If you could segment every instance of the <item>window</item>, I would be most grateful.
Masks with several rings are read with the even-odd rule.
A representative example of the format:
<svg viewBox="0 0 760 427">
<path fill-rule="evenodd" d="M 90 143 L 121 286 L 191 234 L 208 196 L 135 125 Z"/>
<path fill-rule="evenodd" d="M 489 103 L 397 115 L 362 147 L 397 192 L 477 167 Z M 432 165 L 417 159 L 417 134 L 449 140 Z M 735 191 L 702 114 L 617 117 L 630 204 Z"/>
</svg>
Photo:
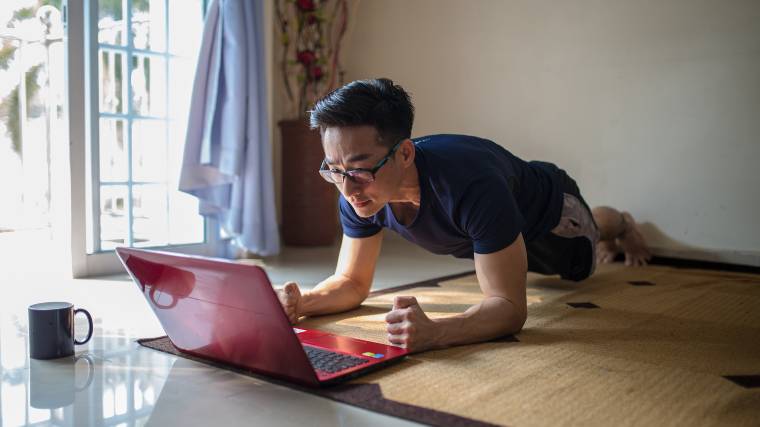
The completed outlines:
<svg viewBox="0 0 760 427">
<path fill-rule="evenodd" d="M 90 180 L 91 196 L 87 253 L 111 250 L 118 246 L 152 247 L 203 243 L 205 239 L 204 217 L 198 215 L 198 199 L 177 190 L 178 181 L 197 54 L 203 30 L 203 0 L 97 0 L 96 24 L 90 26 L 90 32 L 98 39 L 89 43 L 97 52 L 90 52 L 90 79 L 85 83 L 95 96 L 89 107 L 91 140 Z"/>
<path fill-rule="evenodd" d="M 215 255 L 218 232 L 214 219 L 199 216 L 197 199 L 176 190 L 182 158 L 191 91 L 203 30 L 204 0 L 62 0 L 65 41 L 65 110 L 68 127 L 67 135 L 56 139 L 63 152 L 59 157 L 65 160 L 66 165 L 55 169 L 51 183 L 61 185 L 61 201 L 53 228 L 60 254 L 70 256 L 71 273 L 75 278 L 124 272 L 123 268 L 111 250 L 117 246 L 161 247 L 165 250 L 203 255 Z"/>
</svg>

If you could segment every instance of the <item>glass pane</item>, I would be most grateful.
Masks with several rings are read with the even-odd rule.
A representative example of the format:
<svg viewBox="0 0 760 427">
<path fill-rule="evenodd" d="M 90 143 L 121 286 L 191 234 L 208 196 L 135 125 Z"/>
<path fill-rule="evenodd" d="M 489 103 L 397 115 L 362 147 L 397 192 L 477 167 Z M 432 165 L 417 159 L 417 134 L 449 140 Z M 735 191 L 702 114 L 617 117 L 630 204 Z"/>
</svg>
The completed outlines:
<svg viewBox="0 0 760 427">
<path fill-rule="evenodd" d="M 169 60 L 169 78 L 168 82 L 169 94 L 171 101 L 170 115 L 172 120 L 187 120 L 189 112 L 190 100 L 194 83 L 195 71 L 194 62 L 187 58 L 173 57 Z"/>
<path fill-rule="evenodd" d="M 160 185 L 152 184 L 150 185 L 134 185 L 133 190 L 133 230 L 134 246 L 159 246 L 168 244 L 168 224 L 167 197 L 165 185 Z"/>
<path fill-rule="evenodd" d="M 127 154 L 125 140 L 125 124 L 124 120 L 112 119 L 101 119 L 99 127 L 100 136 L 99 141 L 100 177 L 100 182 L 117 181 L 126 181 L 128 178 L 128 173 Z"/>
<path fill-rule="evenodd" d="M 132 28 L 133 46 L 138 49 L 143 49 L 163 52 L 166 48 L 166 19 L 165 0 L 132 0 Z"/>
<path fill-rule="evenodd" d="M 131 80 L 132 88 L 133 113 L 137 115 L 163 117 L 166 113 L 166 75 L 165 62 L 164 58 L 155 56 L 135 55 L 132 60 L 132 76 Z"/>
<path fill-rule="evenodd" d="M 198 52 L 203 31 L 203 0 L 169 0 L 169 50 L 172 54 L 186 57 L 192 59 L 194 65 Z"/>
<path fill-rule="evenodd" d="M 194 67 L 190 60 L 174 57 L 170 59 L 169 99 L 171 99 L 170 112 L 168 146 L 168 173 L 170 180 L 178 179 L 183 158 L 189 112 L 190 99 L 191 91 L 187 89 L 193 86 Z M 176 184 L 169 188 L 177 188 Z"/>
<path fill-rule="evenodd" d="M 186 120 L 178 122 L 173 120 L 169 122 L 169 137 L 167 151 L 168 149 L 167 164 L 167 180 L 172 188 L 178 188 L 179 178 L 184 155 L 185 138 L 187 129 Z"/>
<path fill-rule="evenodd" d="M 142 182 L 148 181 L 166 183 L 167 179 L 166 123 L 162 120 L 134 120 L 132 127 L 132 180 Z"/>
<path fill-rule="evenodd" d="M 197 198 L 182 192 L 176 191 L 169 192 L 169 244 L 178 244 L 199 243 L 204 241 L 204 220 L 202 216 L 198 214 L 199 203 Z"/>
<path fill-rule="evenodd" d="M 118 246 L 126 245 L 128 240 L 128 229 L 127 200 L 128 188 L 124 185 L 100 186 L 100 230 L 101 250 L 106 250 L 113 249 Z"/>
<path fill-rule="evenodd" d="M 118 45 L 126 45 L 125 28 L 125 23 L 122 5 L 122 0 L 98 0 L 98 39 L 99 43 L 104 43 Z"/>
<path fill-rule="evenodd" d="M 100 112 L 120 113 L 124 113 L 124 106 L 123 99 L 125 98 L 123 92 L 124 88 L 123 83 L 124 67 L 123 54 L 118 52 L 100 49 L 98 57 L 99 59 L 99 78 L 100 108 Z"/>
</svg>

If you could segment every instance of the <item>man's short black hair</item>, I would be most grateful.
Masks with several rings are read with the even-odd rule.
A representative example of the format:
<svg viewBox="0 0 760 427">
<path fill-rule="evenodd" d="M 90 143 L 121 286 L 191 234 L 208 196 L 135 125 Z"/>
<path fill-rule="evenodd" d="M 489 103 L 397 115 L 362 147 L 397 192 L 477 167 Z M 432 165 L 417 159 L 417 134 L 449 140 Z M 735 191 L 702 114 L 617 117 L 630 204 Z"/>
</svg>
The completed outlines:
<svg viewBox="0 0 760 427">
<path fill-rule="evenodd" d="M 384 78 L 353 81 L 331 92 L 316 102 L 314 109 L 310 111 L 310 124 L 312 129 L 319 128 L 322 134 L 327 127 L 373 126 L 378 133 L 379 143 L 390 148 L 399 141 L 410 137 L 414 116 L 414 109 L 409 94 L 400 86 L 394 84 L 392 80 Z"/>
</svg>

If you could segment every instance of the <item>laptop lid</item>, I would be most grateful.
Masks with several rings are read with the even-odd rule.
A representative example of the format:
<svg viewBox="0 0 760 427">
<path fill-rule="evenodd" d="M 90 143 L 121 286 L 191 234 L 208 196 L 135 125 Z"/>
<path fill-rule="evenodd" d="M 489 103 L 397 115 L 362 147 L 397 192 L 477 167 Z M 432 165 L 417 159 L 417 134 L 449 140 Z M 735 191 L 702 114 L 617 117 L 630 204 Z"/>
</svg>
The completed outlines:
<svg viewBox="0 0 760 427">
<path fill-rule="evenodd" d="M 262 373 L 312 385 L 320 382 L 287 318 L 264 270 L 257 266 L 230 261 L 157 251 L 117 247 L 116 252 L 130 275 L 140 288 L 173 344 L 181 351 L 227 363 Z"/>
</svg>

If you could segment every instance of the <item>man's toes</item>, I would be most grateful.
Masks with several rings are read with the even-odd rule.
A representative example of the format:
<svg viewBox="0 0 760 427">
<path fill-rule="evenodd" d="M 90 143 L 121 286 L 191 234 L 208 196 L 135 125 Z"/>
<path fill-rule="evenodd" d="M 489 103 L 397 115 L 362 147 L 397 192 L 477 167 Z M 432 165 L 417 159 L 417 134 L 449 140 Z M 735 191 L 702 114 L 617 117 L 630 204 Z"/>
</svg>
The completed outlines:
<svg viewBox="0 0 760 427">
<path fill-rule="evenodd" d="M 637 257 L 630 253 L 626 253 L 625 256 L 625 265 L 628 266 L 637 266 L 638 261 Z"/>
<path fill-rule="evenodd" d="M 641 267 L 648 265 L 648 260 L 646 256 L 636 254 L 626 253 L 625 264 L 626 266 Z"/>
<path fill-rule="evenodd" d="M 598 262 L 602 264 L 609 263 L 611 262 L 613 258 L 613 254 L 607 251 L 597 251 L 597 258 Z"/>
</svg>

